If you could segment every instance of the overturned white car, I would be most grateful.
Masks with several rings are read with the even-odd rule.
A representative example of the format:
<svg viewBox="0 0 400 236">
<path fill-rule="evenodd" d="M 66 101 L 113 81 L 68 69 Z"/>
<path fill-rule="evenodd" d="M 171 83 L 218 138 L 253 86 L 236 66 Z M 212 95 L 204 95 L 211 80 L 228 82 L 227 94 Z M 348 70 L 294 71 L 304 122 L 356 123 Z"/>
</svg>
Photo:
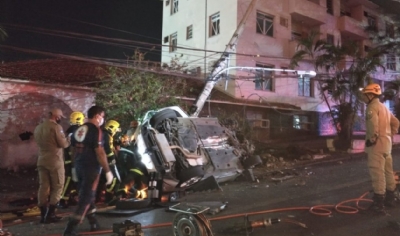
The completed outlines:
<svg viewBox="0 0 400 236">
<path fill-rule="evenodd" d="M 244 170 L 249 169 L 262 162 L 258 156 L 252 156 L 250 151 L 242 149 L 238 141 L 233 133 L 225 127 L 221 126 L 217 118 L 208 118 L 190 117 L 179 107 L 173 106 L 147 112 L 141 123 L 137 128 L 132 138 L 133 142 L 132 147 L 140 160 L 146 167 L 148 174 L 148 194 L 150 198 L 159 198 L 163 195 L 192 187 L 203 180 L 212 178 L 219 183 L 232 180 L 241 175 Z"/>
</svg>

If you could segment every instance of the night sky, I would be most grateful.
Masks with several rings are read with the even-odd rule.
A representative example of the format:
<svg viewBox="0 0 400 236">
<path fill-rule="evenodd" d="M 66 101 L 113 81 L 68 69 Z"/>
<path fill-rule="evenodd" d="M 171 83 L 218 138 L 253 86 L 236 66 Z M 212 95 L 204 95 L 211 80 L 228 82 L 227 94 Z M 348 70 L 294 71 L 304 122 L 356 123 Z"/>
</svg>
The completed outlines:
<svg viewBox="0 0 400 236">
<path fill-rule="evenodd" d="M 0 24 L 9 36 L 5 41 L 0 42 L 0 61 L 6 62 L 48 58 L 62 54 L 72 55 L 80 57 L 100 58 L 106 60 L 123 60 L 133 55 L 134 49 L 140 47 L 141 51 L 146 52 L 151 46 L 140 44 L 136 41 L 157 44 L 161 44 L 162 20 L 162 1 L 158 0 L 50 0 L 0 0 Z M 160 61 L 160 48 L 156 47 L 146 55 L 146 59 Z M 126 41 L 119 41 L 115 39 L 123 39 Z M 30 54 L 25 50 L 32 50 Z M 98 36 L 102 38 L 93 38 Z"/>
</svg>

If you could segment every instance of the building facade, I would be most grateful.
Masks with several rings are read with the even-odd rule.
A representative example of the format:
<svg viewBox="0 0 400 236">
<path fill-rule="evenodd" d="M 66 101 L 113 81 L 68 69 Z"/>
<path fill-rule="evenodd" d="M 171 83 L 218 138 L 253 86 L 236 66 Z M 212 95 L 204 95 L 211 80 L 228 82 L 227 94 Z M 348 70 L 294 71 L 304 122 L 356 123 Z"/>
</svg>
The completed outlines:
<svg viewBox="0 0 400 236">
<path fill-rule="evenodd" d="M 296 52 L 299 38 L 305 37 L 312 31 L 320 32 L 319 39 L 323 39 L 334 44 L 341 44 L 347 41 L 355 42 L 362 52 L 367 51 L 371 43 L 365 30 L 366 26 L 388 33 L 394 32 L 393 25 L 383 16 L 379 6 L 367 0 L 258 0 L 246 22 L 245 27 L 239 38 L 236 48 L 236 52 L 230 56 L 230 66 L 262 67 L 266 68 L 285 69 L 289 67 L 290 59 Z M 187 63 L 188 73 L 201 72 L 204 78 L 218 61 L 242 19 L 251 0 L 220 0 L 216 1 L 206 0 L 164 0 L 162 41 L 163 45 L 162 62 L 167 64 L 176 57 Z M 328 135 L 336 132 L 328 116 L 321 115 L 329 111 L 329 107 L 319 91 L 319 84 L 311 78 L 298 76 L 292 73 L 262 71 L 256 70 L 250 71 L 243 71 L 233 70 L 229 71 L 230 78 L 223 78 L 215 88 L 233 97 L 244 100 L 258 100 L 266 105 L 276 103 L 289 104 L 300 108 L 301 112 L 296 110 L 286 111 L 285 116 L 289 116 L 292 124 L 286 124 L 294 129 L 308 129 L 315 128 L 320 135 Z M 386 81 L 395 79 L 395 69 L 399 66 L 395 56 L 388 55 L 385 60 L 388 73 L 384 74 L 379 71 L 372 76 L 383 88 Z M 258 114 L 250 113 L 246 115 L 248 119 L 270 119 L 264 112 Z M 313 64 L 304 61 L 300 63 L 299 70 L 315 70 Z M 270 105 L 272 110 L 279 110 L 279 107 Z"/>
</svg>

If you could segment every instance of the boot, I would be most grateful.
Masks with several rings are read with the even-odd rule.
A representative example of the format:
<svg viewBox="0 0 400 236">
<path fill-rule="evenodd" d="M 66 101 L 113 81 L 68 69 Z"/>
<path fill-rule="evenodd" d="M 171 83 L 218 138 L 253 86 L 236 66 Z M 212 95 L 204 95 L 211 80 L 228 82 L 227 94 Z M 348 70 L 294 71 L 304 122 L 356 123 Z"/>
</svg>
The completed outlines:
<svg viewBox="0 0 400 236">
<path fill-rule="evenodd" d="M 44 223 L 55 223 L 61 220 L 63 218 L 61 217 L 56 216 L 55 212 L 56 206 L 54 205 L 49 205 L 47 213 L 45 217 Z"/>
<path fill-rule="evenodd" d="M 78 236 L 78 234 L 76 230 L 79 223 L 79 220 L 78 220 L 74 218 L 69 218 L 69 220 L 65 229 L 63 233 L 63 236 Z"/>
<path fill-rule="evenodd" d="M 91 232 L 98 231 L 100 228 L 99 224 L 95 216 L 95 213 L 90 214 L 86 215 L 87 220 L 88 219 L 90 226 L 90 230 Z"/>
<path fill-rule="evenodd" d="M 40 209 L 41 215 L 40 222 L 41 224 L 45 223 L 45 220 L 47 211 L 47 207 L 43 206 L 41 206 Z"/>
<path fill-rule="evenodd" d="M 395 191 L 391 191 L 387 190 L 386 193 L 386 195 L 384 201 L 384 206 L 388 207 L 393 208 L 396 206 L 396 198 L 394 192 Z"/>
<path fill-rule="evenodd" d="M 369 207 L 368 209 L 369 211 L 374 213 L 375 214 L 386 214 L 385 210 L 384 209 L 384 195 L 378 194 L 375 193 L 373 197 L 373 202 Z"/>
</svg>

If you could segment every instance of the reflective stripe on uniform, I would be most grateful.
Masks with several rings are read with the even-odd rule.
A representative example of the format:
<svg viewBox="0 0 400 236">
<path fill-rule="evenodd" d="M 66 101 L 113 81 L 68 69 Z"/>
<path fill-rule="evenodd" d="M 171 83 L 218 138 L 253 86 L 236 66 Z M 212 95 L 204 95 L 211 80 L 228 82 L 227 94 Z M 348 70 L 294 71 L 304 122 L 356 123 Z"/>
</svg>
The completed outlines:
<svg viewBox="0 0 400 236">
<path fill-rule="evenodd" d="M 65 194 L 70 182 L 71 178 L 72 177 L 68 176 L 64 186 L 63 192 L 62 193 L 61 198 L 64 198 Z"/>
<path fill-rule="evenodd" d="M 71 164 L 72 161 L 71 160 L 68 160 L 64 161 L 64 164 Z"/>
<path fill-rule="evenodd" d="M 128 171 L 134 172 L 140 175 L 144 175 L 142 171 L 138 169 L 134 168 L 132 169 L 131 169 Z"/>
<path fill-rule="evenodd" d="M 107 193 L 108 192 L 112 192 L 112 191 L 116 184 L 116 180 L 118 179 L 114 178 L 113 179 L 113 180 L 109 188 L 106 188 Z"/>
<path fill-rule="evenodd" d="M 108 154 L 107 153 L 107 157 L 110 157 L 114 155 L 114 153 L 112 152 Z"/>
</svg>

